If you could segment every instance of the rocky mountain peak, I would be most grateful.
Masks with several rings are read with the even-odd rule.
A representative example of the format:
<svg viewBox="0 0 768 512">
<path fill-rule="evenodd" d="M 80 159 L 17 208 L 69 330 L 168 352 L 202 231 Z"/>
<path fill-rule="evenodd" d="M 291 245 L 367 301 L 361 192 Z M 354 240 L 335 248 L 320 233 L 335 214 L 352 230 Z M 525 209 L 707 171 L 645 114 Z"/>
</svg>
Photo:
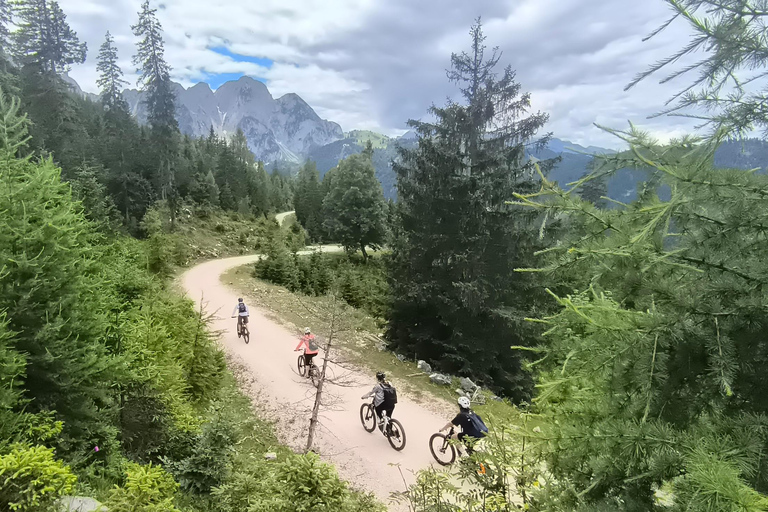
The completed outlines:
<svg viewBox="0 0 768 512">
<path fill-rule="evenodd" d="M 245 76 L 235 80 L 224 83 L 213 92 L 207 83 L 199 83 L 187 89 L 178 84 L 174 84 L 179 125 L 182 132 L 191 136 L 207 136 L 212 126 L 217 134 L 224 137 L 232 136 L 238 129 L 243 131 L 256 158 L 268 162 L 279 160 L 299 162 L 304 159 L 312 148 L 319 147 L 343 138 L 343 132 L 338 124 L 321 119 L 313 109 L 297 94 L 289 93 L 275 100 L 263 82 Z M 123 94 L 132 112 L 142 123 L 146 123 L 146 110 L 143 104 L 145 94 L 135 90 L 127 90 Z"/>
</svg>

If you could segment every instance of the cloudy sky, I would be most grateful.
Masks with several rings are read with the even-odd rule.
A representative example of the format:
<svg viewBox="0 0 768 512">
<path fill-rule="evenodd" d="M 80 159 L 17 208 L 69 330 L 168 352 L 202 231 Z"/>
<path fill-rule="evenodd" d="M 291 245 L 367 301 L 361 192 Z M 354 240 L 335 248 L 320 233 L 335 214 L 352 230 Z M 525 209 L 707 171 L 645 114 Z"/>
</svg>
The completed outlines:
<svg viewBox="0 0 768 512">
<path fill-rule="evenodd" d="M 408 118 L 422 118 L 431 103 L 441 104 L 457 90 L 444 78 L 451 54 L 468 48 L 468 30 L 476 16 L 482 16 L 489 46 L 498 46 L 503 52 L 502 62 L 515 68 L 524 89 L 532 93 L 534 108 L 550 113 L 549 132 L 577 143 L 617 147 L 617 140 L 594 127 L 594 123 L 622 128 L 630 120 L 663 138 L 689 131 L 690 125 L 675 118 L 648 119 L 683 82 L 664 86 L 650 80 L 628 92 L 622 90 L 632 77 L 652 62 L 673 52 L 689 39 L 688 27 L 680 22 L 648 43 L 641 39 L 665 20 L 670 12 L 663 0 L 152 0 L 165 31 L 166 57 L 173 69 L 173 78 L 186 86 L 205 80 L 215 88 L 225 81 L 246 74 L 265 82 L 275 98 L 292 91 L 299 94 L 323 117 L 341 124 L 344 130 L 370 129 L 393 135 L 403 133 Z M 141 0 L 58 0 L 70 23 L 89 47 L 89 61 L 70 72 L 85 91 L 96 92 L 95 56 L 107 30 L 115 36 L 126 77 L 135 86 L 136 73 L 131 61 L 136 42 L 129 25 L 135 23 Z"/>
</svg>

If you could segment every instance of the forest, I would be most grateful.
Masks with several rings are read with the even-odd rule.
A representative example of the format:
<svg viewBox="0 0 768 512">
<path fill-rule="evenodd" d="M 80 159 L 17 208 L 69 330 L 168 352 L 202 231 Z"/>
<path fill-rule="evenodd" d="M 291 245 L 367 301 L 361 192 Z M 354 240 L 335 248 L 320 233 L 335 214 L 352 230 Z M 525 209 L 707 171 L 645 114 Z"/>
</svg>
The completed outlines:
<svg viewBox="0 0 768 512">
<path fill-rule="evenodd" d="M 411 511 L 768 511 L 768 352 L 767 333 L 768 175 L 723 167 L 722 144 L 739 140 L 746 149 L 768 138 L 764 91 L 756 89 L 768 69 L 767 6 L 762 0 L 662 0 L 693 34 L 691 42 L 644 71 L 629 86 L 668 74 L 690 80 L 692 85 L 670 100 L 668 113 L 696 116 L 703 123 L 696 133 L 661 143 L 639 128 L 602 128 L 622 142 L 624 150 L 592 158 L 589 174 L 567 185 L 547 179 L 557 159 L 536 159 L 550 139 L 548 114 L 536 111 L 512 67 L 501 68 L 501 52 L 488 47 L 480 19 L 470 29 L 469 50 L 452 54 L 447 77 L 461 98 L 431 107 L 425 119 L 409 121 L 416 142 L 399 148 L 391 163 L 396 175 L 396 200 L 387 200 L 375 174 L 373 144 L 339 162 L 322 177 L 311 160 L 293 174 L 257 162 L 243 133 L 193 138 L 180 134 L 158 12 L 145 0 L 132 28 L 138 42 L 134 59 L 147 100 L 148 124 L 135 121 L 121 93 L 126 85 L 112 36 L 108 32 L 97 54 L 99 102 L 73 94 L 61 75 L 89 55 L 57 2 L 49 0 L 0 1 L 0 467 L 0 511 L 57 511 L 63 496 L 94 496 L 112 512 L 385 511 L 372 494 L 352 488 L 313 452 L 297 454 L 280 445 L 270 423 L 255 414 L 225 356 L 201 306 L 180 295 L 172 283 L 176 271 L 196 258 L 187 252 L 192 221 L 216 222 L 211 237 L 228 233 L 232 254 L 260 251 L 267 255 L 253 270 L 258 277 L 305 295 L 337 293 L 352 307 L 367 311 L 383 327 L 387 349 L 456 377 L 469 377 L 515 406 L 519 422 L 489 420 L 487 444 L 451 470 L 424 469 L 410 488 L 393 496 Z M 643 173 L 634 201 L 625 204 L 607 197 L 606 183 L 623 168 Z M 299 256 L 307 244 L 338 243 L 346 254 Z M 273 215 L 295 209 L 296 221 L 280 227 Z M 679 66 L 680 59 L 701 51 L 694 66 Z M 764 168 L 758 150 L 743 160 Z M 269 463 L 263 453 L 275 451 L 281 460 Z"/>
</svg>

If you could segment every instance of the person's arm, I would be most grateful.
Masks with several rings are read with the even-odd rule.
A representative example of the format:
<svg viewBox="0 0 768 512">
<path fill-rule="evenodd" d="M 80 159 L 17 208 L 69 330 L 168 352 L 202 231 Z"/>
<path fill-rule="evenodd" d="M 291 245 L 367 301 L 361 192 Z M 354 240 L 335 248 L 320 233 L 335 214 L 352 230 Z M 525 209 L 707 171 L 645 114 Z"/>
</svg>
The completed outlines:
<svg viewBox="0 0 768 512">
<path fill-rule="evenodd" d="M 295 349 L 294 351 L 299 351 L 302 346 L 306 345 L 306 340 L 303 338 L 301 338 L 299 343 Z"/>
<path fill-rule="evenodd" d="M 460 426 L 460 422 L 461 414 L 458 414 L 454 419 L 449 422 L 440 430 L 441 432 L 448 429 L 452 427 L 456 427 Z"/>
<path fill-rule="evenodd" d="M 373 387 L 372 391 L 371 391 L 362 397 L 360 398 L 363 399 L 369 398 L 374 397 L 377 391 L 379 387 L 380 388 L 379 384 L 378 384 Z"/>
<path fill-rule="evenodd" d="M 235 317 L 238 310 L 238 306 L 237 304 L 233 310 L 232 317 Z"/>
</svg>

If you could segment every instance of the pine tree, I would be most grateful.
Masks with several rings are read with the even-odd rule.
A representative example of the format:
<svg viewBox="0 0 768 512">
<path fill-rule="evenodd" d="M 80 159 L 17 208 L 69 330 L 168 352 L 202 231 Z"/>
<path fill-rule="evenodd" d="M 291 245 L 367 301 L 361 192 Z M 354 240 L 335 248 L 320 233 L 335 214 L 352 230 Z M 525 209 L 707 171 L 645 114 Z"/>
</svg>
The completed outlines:
<svg viewBox="0 0 768 512">
<path fill-rule="evenodd" d="M 300 170 L 296 180 L 293 202 L 298 222 L 306 229 L 312 239 L 317 241 L 321 239 L 323 230 L 322 225 L 322 220 L 323 212 L 322 205 L 324 197 L 322 193 L 317 168 L 314 162 L 308 161 Z"/>
<path fill-rule="evenodd" d="M 14 54 L 21 65 L 34 65 L 44 72 L 49 72 L 54 74 L 66 71 L 71 64 L 84 63 L 87 50 L 85 43 L 81 43 L 76 34 L 66 22 L 66 16 L 57 3 L 46 0 L 23 0 L 16 3 L 16 15 L 19 19 L 18 28 L 13 34 L 14 44 Z"/>
<path fill-rule="evenodd" d="M 520 401 L 528 396 L 531 381 L 522 372 L 519 358 L 508 349 L 510 345 L 531 344 L 534 334 L 524 320 L 544 298 L 530 276 L 515 273 L 514 268 L 530 266 L 534 253 L 547 242 L 540 239 L 540 225 L 534 222 L 536 214 L 507 204 L 517 192 L 533 190 L 537 187 L 533 165 L 525 160 L 525 146 L 537 142 L 536 135 L 548 118 L 542 113 L 528 114 L 530 95 L 523 94 L 510 67 L 498 78 L 494 70 L 501 58 L 496 50 L 486 56 L 482 30 L 479 21 L 471 30 L 471 53 L 453 54 L 449 80 L 460 85 L 465 104 L 450 102 L 443 108 L 432 107 L 435 123 L 410 121 L 419 136 L 417 149 L 400 149 L 400 162 L 394 166 L 398 178 L 399 220 L 393 245 L 392 273 L 393 304 L 388 335 L 393 347 L 399 352 L 425 359 L 449 373 L 469 376 Z"/>
<path fill-rule="evenodd" d="M 100 48 L 98 57 L 97 70 L 100 74 L 97 84 L 101 90 L 101 101 L 106 110 L 112 112 L 116 112 L 128 114 L 128 106 L 122 95 L 122 89 L 127 83 L 123 78 L 123 73 L 118 63 L 117 49 L 114 44 L 114 39 L 108 31 L 105 37 L 105 41 Z"/>
<path fill-rule="evenodd" d="M 0 93 L 0 212 L 0 260 L 7 263 L 0 275 L 0 311 L 7 311 L 8 328 L 15 333 L 13 348 L 27 356 L 25 398 L 30 399 L 29 412 L 56 411 L 58 418 L 64 420 L 63 452 L 71 453 L 89 450 L 95 441 L 108 445 L 114 441 L 111 409 L 114 405 L 114 388 L 119 379 L 119 363 L 100 341 L 104 333 L 105 323 L 102 314 L 107 298 L 99 295 L 101 281 L 96 278 L 97 267 L 91 242 L 92 230 L 77 202 L 72 200 L 70 186 L 61 181 L 60 171 L 49 159 L 34 164 L 29 157 L 19 158 L 27 141 L 27 119 L 18 116 L 18 101 L 9 101 Z"/>
<path fill-rule="evenodd" d="M 376 177 L 370 154 L 364 153 L 357 155 L 352 155 L 339 163 L 334 176 L 333 186 L 323 201 L 324 226 L 332 240 L 336 240 L 344 246 L 347 251 L 360 250 L 367 261 L 368 255 L 366 247 L 379 248 L 386 238 L 386 207 L 381 186 Z"/>
<path fill-rule="evenodd" d="M 689 55 L 695 55 L 693 63 L 689 63 L 664 75 L 660 82 L 664 83 L 694 73 L 693 81 L 667 101 L 668 108 L 662 113 L 682 113 L 706 120 L 715 134 L 720 128 L 736 135 L 747 136 L 756 128 L 762 129 L 764 137 L 768 136 L 768 112 L 765 93 L 766 87 L 764 70 L 768 65 L 768 41 L 765 37 L 765 20 L 768 15 L 768 6 L 764 0 L 664 0 L 673 12 L 671 18 L 652 33 L 647 39 L 657 36 L 677 20 L 686 21 L 693 34 L 692 41 L 669 57 L 660 60 L 638 75 L 624 90 L 630 89 L 642 81 L 685 60 Z"/>
<path fill-rule="evenodd" d="M 175 113 L 175 98 L 170 77 L 170 67 L 164 59 L 164 42 L 162 36 L 162 27 L 156 16 L 156 9 L 150 9 L 149 0 L 145 0 L 139 13 L 139 21 L 132 28 L 135 35 L 142 38 L 137 47 L 137 52 L 132 62 L 139 66 L 139 82 L 141 89 L 147 93 L 148 120 L 151 127 L 155 145 L 158 150 L 159 173 L 158 178 L 162 198 L 167 199 L 171 213 L 172 227 L 174 226 L 178 208 L 178 193 L 174 165 L 177 157 L 179 128 Z"/>
</svg>

